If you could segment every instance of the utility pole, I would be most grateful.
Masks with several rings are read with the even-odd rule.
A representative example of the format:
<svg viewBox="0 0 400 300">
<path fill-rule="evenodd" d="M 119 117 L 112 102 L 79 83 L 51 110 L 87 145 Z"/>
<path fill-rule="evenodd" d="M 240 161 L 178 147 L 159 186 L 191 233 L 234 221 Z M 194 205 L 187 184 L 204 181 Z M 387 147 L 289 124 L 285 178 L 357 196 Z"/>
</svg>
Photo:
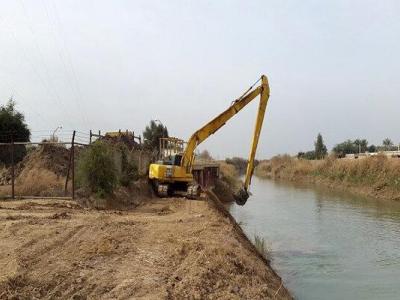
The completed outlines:
<svg viewBox="0 0 400 300">
<path fill-rule="evenodd" d="M 11 141 L 11 171 L 12 189 L 12 199 L 15 199 L 15 175 L 14 158 L 14 137 L 12 132 Z"/>
<path fill-rule="evenodd" d="M 72 198 L 74 201 L 75 197 L 75 136 L 76 132 L 74 129 L 72 139 L 71 151 L 72 161 L 72 170 L 71 168 L 72 174 L 72 179 L 71 177 L 72 183 Z"/>
</svg>

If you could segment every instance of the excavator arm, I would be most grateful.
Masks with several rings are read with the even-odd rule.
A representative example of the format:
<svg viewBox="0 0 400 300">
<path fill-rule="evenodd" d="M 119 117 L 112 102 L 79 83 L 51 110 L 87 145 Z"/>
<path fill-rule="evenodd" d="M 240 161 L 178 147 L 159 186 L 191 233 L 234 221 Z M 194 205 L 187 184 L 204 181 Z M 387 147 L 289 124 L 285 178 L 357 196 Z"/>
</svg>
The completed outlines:
<svg viewBox="0 0 400 300">
<path fill-rule="evenodd" d="M 253 86 L 243 95 L 239 99 L 235 100 L 229 108 L 194 133 L 189 140 L 182 157 L 181 163 L 181 167 L 185 168 L 187 173 L 191 173 L 194 161 L 194 152 L 197 146 L 223 126 L 230 119 L 235 115 L 260 94 L 260 101 L 256 121 L 248 162 L 244 184 L 243 188 L 234 196 L 237 203 L 243 205 L 249 197 L 248 190 L 254 170 L 254 161 L 263 121 L 270 92 L 267 76 L 262 75 L 260 79 L 262 84 L 253 89 Z"/>
</svg>

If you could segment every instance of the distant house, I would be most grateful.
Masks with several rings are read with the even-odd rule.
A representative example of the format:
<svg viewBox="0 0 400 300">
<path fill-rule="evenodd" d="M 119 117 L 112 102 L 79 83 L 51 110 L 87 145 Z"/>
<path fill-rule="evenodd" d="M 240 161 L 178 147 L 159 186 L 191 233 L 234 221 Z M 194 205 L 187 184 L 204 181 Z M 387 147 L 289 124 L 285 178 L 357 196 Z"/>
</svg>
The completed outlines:
<svg viewBox="0 0 400 300">
<path fill-rule="evenodd" d="M 387 157 L 394 158 L 400 158 L 400 151 L 381 151 L 379 152 L 370 152 L 351 154 L 346 154 L 344 158 L 347 159 L 356 159 L 368 157 L 373 156 L 382 155 L 386 155 Z"/>
</svg>

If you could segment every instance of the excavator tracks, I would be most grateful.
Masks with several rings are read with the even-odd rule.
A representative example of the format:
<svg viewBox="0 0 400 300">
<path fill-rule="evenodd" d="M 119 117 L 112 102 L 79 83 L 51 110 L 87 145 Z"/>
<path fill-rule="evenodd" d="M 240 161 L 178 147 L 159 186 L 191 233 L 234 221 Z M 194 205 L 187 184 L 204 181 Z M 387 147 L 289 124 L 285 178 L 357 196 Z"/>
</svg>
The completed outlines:
<svg viewBox="0 0 400 300">
<path fill-rule="evenodd" d="M 157 188 L 156 191 L 158 196 L 161 197 L 168 197 L 169 193 L 168 195 L 169 185 L 167 184 L 157 184 Z"/>
<path fill-rule="evenodd" d="M 190 184 L 187 189 L 187 197 L 191 199 L 196 199 L 200 197 L 201 188 L 200 187 L 198 184 Z"/>
</svg>

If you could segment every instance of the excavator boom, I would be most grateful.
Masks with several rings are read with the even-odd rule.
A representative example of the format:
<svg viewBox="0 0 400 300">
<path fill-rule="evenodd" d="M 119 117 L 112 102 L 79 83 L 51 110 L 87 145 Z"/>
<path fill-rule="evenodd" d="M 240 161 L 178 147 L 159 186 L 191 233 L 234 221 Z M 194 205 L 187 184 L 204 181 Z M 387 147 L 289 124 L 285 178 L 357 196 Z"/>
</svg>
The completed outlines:
<svg viewBox="0 0 400 300">
<path fill-rule="evenodd" d="M 166 196 L 171 193 L 171 189 L 187 186 L 188 195 L 193 195 L 199 192 L 197 187 L 191 183 L 193 182 L 192 170 L 195 157 L 195 150 L 197 146 L 218 130 L 230 119 L 234 116 L 253 100 L 260 95 L 260 100 L 248 162 L 244 184 L 241 190 L 234 195 L 236 202 L 241 205 L 245 204 L 249 196 L 248 190 L 254 170 L 254 161 L 260 135 L 270 91 L 267 77 L 263 74 L 260 79 L 252 86 L 238 99 L 232 102 L 232 105 L 223 112 L 194 133 L 188 141 L 179 163 L 176 165 L 170 165 L 163 163 L 151 164 L 149 170 L 149 177 L 153 182 L 159 195 Z M 261 85 L 254 87 L 261 80 Z"/>
<path fill-rule="evenodd" d="M 230 119 L 235 115 L 260 94 L 260 100 L 252 142 L 251 146 L 243 189 L 237 194 L 235 198 L 238 203 L 242 201 L 240 199 L 246 198 L 244 202 L 248 199 L 248 189 L 251 182 L 251 178 L 253 174 L 254 166 L 254 161 L 260 135 L 270 91 L 267 77 L 263 74 L 260 79 L 262 84 L 253 90 L 249 89 L 243 96 L 233 102 L 229 108 L 194 133 L 189 140 L 186 147 L 182 158 L 181 165 L 188 173 L 192 171 L 192 167 L 194 162 L 194 152 L 197 146 L 211 135 L 213 134 L 224 125 Z"/>
</svg>

